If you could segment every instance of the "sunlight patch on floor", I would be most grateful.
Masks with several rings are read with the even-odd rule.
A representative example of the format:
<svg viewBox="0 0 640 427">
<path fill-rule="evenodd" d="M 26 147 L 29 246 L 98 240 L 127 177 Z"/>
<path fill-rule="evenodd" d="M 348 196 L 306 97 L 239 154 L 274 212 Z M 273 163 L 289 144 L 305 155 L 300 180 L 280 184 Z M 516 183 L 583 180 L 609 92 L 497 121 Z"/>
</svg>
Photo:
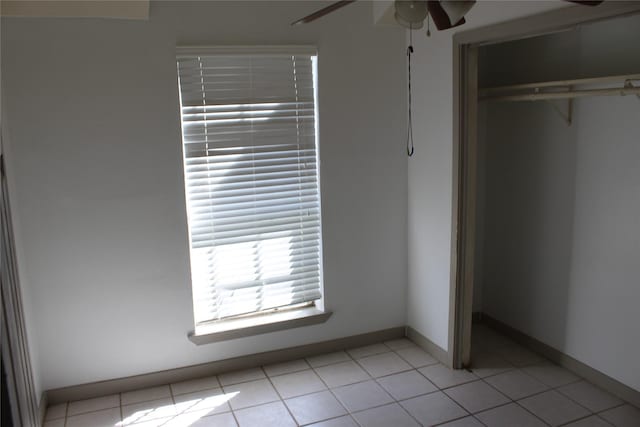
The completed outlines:
<svg viewBox="0 0 640 427">
<path fill-rule="evenodd" d="M 114 426 L 117 427 L 186 427 L 194 425 L 200 419 L 216 412 L 216 409 L 220 407 L 240 393 L 238 392 L 233 392 L 220 395 L 217 389 L 214 395 L 178 402 L 180 403 L 157 406 L 151 405 L 149 407 L 138 410 Z"/>
</svg>

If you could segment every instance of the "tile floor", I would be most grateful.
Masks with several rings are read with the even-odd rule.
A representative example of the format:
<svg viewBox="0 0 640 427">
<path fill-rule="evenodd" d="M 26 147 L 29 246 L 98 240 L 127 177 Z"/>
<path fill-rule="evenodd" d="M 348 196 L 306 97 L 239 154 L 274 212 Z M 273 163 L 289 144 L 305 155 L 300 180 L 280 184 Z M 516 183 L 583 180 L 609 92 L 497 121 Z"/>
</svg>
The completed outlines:
<svg viewBox="0 0 640 427">
<path fill-rule="evenodd" d="M 325 427 L 393 427 L 441 425 L 451 427 L 495 426 L 514 427 L 558 426 L 589 427 L 609 426 L 640 427 L 640 410 L 540 357 L 482 325 L 474 326 L 473 342 L 475 367 L 472 371 L 451 371 L 406 338 L 304 359 L 179 383 L 48 407 L 45 427 L 200 427 L 211 426 L 270 427 L 306 426 Z"/>
</svg>

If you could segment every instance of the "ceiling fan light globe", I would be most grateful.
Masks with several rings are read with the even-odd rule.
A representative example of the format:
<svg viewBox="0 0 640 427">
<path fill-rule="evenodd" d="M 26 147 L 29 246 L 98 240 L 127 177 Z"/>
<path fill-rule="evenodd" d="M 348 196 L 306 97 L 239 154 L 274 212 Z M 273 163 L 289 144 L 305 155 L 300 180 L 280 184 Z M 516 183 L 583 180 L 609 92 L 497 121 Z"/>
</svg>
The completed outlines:
<svg viewBox="0 0 640 427">
<path fill-rule="evenodd" d="M 424 19 L 428 16 L 427 1 L 411 0 L 397 0 L 394 2 L 395 10 L 395 20 L 401 25 L 408 28 L 415 29 L 422 28 Z"/>
<path fill-rule="evenodd" d="M 412 23 L 404 20 L 403 18 L 399 16 L 397 12 L 394 15 L 396 22 L 402 26 L 406 28 L 415 30 L 423 27 L 423 21 L 420 21 L 416 23 Z"/>
</svg>

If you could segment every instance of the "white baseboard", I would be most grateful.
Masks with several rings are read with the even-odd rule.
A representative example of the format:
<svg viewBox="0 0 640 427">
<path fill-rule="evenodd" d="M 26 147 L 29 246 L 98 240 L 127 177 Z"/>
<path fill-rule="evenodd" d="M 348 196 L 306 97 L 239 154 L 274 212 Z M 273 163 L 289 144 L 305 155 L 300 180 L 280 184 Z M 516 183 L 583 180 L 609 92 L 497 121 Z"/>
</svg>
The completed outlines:
<svg viewBox="0 0 640 427">
<path fill-rule="evenodd" d="M 248 368 L 293 360 L 323 353 L 332 352 L 372 344 L 383 341 L 401 338 L 405 336 L 405 326 L 393 328 L 362 334 L 316 343 L 238 357 L 207 363 L 140 375 L 72 386 L 50 390 L 46 392 L 49 404 L 53 404 L 102 396 L 122 392 L 162 385 Z"/>
<path fill-rule="evenodd" d="M 46 415 L 46 411 L 48 407 L 49 403 L 48 398 L 48 394 L 46 391 L 42 393 L 38 408 L 38 417 L 40 424 L 38 425 L 44 425 L 44 420 Z"/>
<path fill-rule="evenodd" d="M 415 343 L 417 344 L 430 354 L 440 362 L 445 365 L 451 367 L 449 361 L 448 352 L 421 334 L 411 327 L 407 326 L 406 329 L 406 336 Z"/>
</svg>

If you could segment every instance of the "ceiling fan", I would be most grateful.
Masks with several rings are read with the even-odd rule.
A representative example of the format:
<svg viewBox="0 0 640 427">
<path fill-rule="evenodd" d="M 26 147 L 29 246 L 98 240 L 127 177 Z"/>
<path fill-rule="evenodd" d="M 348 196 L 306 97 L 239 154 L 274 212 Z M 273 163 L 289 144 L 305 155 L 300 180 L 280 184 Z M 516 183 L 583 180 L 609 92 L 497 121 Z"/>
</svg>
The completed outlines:
<svg viewBox="0 0 640 427">
<path fill-rule="evenodd" d="M 439 30 L 444 30 L 462 25 L 466 22 L 464 17 L 475 4 L 477 0 L 394 0 L 395 21 L 402 26 L 411 29 L 419 29 L 423 27 L 425 19 L 430 18 Z M 408 119 L 406 148 L 409 158 L 414 154 L 412 122 L 411 87 L 411 56 L 413 52 L 411 40 L 407 49 L 408 63 Z M 310 23 L 356 1 L 357 0 L 341 0 L 327 6 L 290 24 L 295 25 Z M 596 6 L 605 0 L 564 0 L 570 2 L 585 5 Z M 427 37 L 431 32 L 427 30 Z"/>
<path fill-rule="evenodd" d="M 464 17 L 475 4 L 477 0 L 394 0 L 395 20 L 401 25 L 410 29 L 418 29 L 422 28 L 424 21 L 429 15 L 439 31 L 459 26 L 466 22 Z M 296 25 L 309 23 L 352 3 L 357 0 L 341 0 L 300 19 L 290 25 Z M 585 5 L 594 6 L 600 4 L 604 0 L 564 0 L 571 2 Z"/>
</svg>

